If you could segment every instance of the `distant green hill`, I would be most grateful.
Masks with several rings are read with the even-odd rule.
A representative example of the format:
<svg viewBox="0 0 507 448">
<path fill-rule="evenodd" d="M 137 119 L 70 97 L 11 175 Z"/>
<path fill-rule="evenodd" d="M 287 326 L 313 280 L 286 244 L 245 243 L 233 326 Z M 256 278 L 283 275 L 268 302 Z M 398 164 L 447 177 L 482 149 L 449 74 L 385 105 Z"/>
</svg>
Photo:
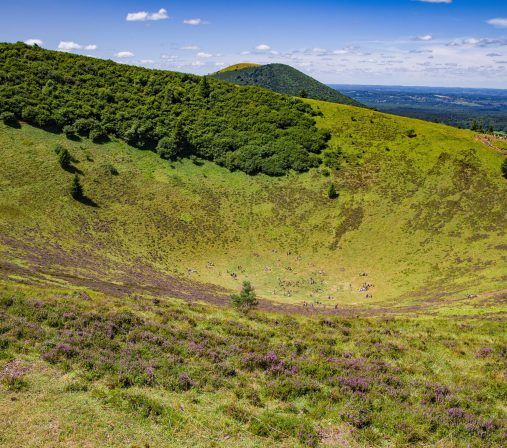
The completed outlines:
<svg viewBox="0 0 507 448">
<path fill-rule="evenodd" d="M 290 66 L 283 64 L 271 64 L 259 66 L 252 64 L 237 64 L 211 75 L 217 79 L 228 81 L 241 85 L 253 85 L 263 87 L 279 93 L 337 103 L 350 105 L 361 106 L 361 104 L 330 87 L 299 71 Z"/>
</svg>

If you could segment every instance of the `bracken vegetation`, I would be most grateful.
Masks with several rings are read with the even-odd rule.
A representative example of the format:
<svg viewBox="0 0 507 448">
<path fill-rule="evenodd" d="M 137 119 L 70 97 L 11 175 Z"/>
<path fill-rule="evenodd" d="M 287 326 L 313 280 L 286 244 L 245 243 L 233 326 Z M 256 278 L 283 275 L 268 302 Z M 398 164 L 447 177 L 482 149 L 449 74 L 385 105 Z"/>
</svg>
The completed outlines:
<svg viewBox="0 0 507 448">
<path fill-rule="evenodd" d="M 319 164 L 318 154 L 324 149 L 328 134 L 315 128 L 311 107 L 297 99 L 281 96 L 259 88 L 242 88 L 210 79 L 185 74 L 121 65 L 113 62 L 46 50 L 19 44 L 0 44 L 0 113 L 5 124 L 22 120 L 50 131 L 64 132 L 70 138 L 87 137 L 98 143 L 106 141 L 109 135 L 119 138 L 136 147 L 160 151 L 161 156 L 174 159 L 194 155 L 213 161 L 232 170 L 241 170 L 251 174 L 262 172 L 271 175 L 281 175 L 290 170 L 305 171 Z"/>
</svg>

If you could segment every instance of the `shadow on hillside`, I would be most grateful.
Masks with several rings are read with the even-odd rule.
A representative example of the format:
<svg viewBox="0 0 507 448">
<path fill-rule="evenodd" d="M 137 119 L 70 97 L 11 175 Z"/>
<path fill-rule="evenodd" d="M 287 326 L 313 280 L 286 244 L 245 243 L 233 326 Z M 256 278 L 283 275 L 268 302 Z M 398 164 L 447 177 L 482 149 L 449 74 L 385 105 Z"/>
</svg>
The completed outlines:
<svg viewBox="0 0 507 448">
<path fill-rule="evenodd" d="M 10 121 L 8 122 L 4 122 L 5 125 L 11 128 L 17 129 L 21 129 L 21 125 L 19 121 Z"/>
<path fill-rule="evenodd" d="M 90 198 L 86 196 L 84 196 L 78 200 L 78 201 L 84 205 L 89 206 L 95 208 L 99 208 L 99 207 L 98 203 L 97 203 Z"/>
<path fill-rule="evenodd" d="M 84 175 L 83 174 L 83 172 L 78 168 L 73 165 L 70 165 L 66 167 L 65 166 L 64 170 L 72 174 Z"/>
</svg>

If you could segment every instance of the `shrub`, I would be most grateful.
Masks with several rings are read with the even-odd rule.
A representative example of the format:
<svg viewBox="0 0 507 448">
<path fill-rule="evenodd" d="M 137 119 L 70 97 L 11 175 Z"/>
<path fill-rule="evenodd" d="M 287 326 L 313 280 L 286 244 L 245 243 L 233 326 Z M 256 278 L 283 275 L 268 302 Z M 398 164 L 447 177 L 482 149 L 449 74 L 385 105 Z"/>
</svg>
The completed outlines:
<svg viewBox="0 0 507 448">
<path fill-rule="evenodd" d="M 0 374 L 0 379 L 7 389 L 11 391 L 19 392 L 27 387 L 27 383 L 25 379 L 25 374 L 29 371 L 29 367 L 25 365 L 20 361 L 14 360 L 6 365 L 3 370 Z"/>
<path fill-rule="evenodd" d="M 63 132 L 67 138 L 71 140 L 75 140 L 78 137 L 77 134 L 75 127 L 72 125 L 67 125 L 63 127 Z"/>
<path fill-rule="evenodd" d="M 169 160 L 175 160 L 179 157 L 180 153 L 180 149 L 179 149 L 175 140 L 173 137 L 164 137 L 158 142 L 157 147 L 157 152 L 161 158 Z"/>
<path fill-rule="evenodd" d="M 75 121 L 74 126 L 75 130 L 77 134 L 84 137 L 88 137 L 92 129 L 97 124 L 95 120 L 91 119 L 80 118 Z"/>
<path fill-rule="evenodd" d="M 327 194 L 329 199 L 336 199 L 339 195 L 334 184 L 332 183 L 331 183 L 328 188 Z"/>
<path fill-rule="evenodd" d="M 0 120 L 6 125 L 12 127 L 18 127 L 19 123 L 15 115 L 11 112 L 3 112 L 0 116 Z"/>
<path fill-rule="evenodd" d="M 107 134 L 101 126 L 95 125 L 89 132 L 89 138 L 95 143 L 101 143 L 106 142 L 108 138 Z"/>
<path fill-rule="evenodd" d="M 327 167 L 332 169 L 339 170 L 341 167 L 343 159 L 343 153 L 342 148 L 338 147 L 333 147 L 335 148 L 325 150 L 323 153 L 323 164 Z"/>
<path fill-rule="evenodd" d="M 179 376 L 178 383 L 179 381 L 179 386 L 181 390 L 186 391 L 190 390 L 194 385 L 194 383 L 190 377 L 187 373 L 183 373 Z"/>
<path fill-rule="evenodd" d="M 410 129 L 406 131 L 406 134 L 408 138 L 413 138 L 417 137 L 417 135 L 414 129 Z"/>
<path fill-rule="evenodd" d="M 58 162 L 61 167 L 66 170 L 70 169 L 71 165 L 72 158 L 69 152 L 66 148 L 59 146 L 58 146 L 54 149 L 58 156 Z"/>
<path fill-rule="evenodd" d="M 503 161 L 501 169 L 502 171 L 503 177 L 507 179 L 507 158 Z"/>
<path fill-rule="evenodd" d="M 236 308 L 245 313 L 256 307 L 258 304 L 255 291 L 250 282 L 244 280 L 241 292 L 238 294 L 231 295 L 231 299 L 232 303 Z"/>
<path fill-rule="evenodd" d="M 110 164 L 105 164 L 104 167 L 105 172 L 110 175 L 115 176 L 119 175 L 119 174 L 118 170 L 114 166 Z"/>
</svg>

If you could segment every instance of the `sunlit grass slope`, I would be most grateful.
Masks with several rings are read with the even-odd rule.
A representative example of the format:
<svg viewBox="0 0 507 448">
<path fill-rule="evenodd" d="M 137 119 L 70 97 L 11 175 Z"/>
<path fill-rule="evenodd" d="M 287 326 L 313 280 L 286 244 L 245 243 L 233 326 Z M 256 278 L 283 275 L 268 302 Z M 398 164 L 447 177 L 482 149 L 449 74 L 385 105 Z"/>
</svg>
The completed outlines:
<svg viewBox="0 0 507 448">
<path fill-rule="evenodd" d="M 245 68 L 255 67 L 259 67 L 260 66 L 259 64 L 251 63 L 238 63 L 219 70 L 219 74 L 220 73 L 231 71 L 241 70 Z"/>
<path fill-rule="evenodd" d="M 186 161 L 171 163 L 148 151 L 134 149 L 119 141 L 96 145 L 85 139 L 77 142 L 24 125 L 19 130 L 0 125 L 2 168 L 0 172 L 0 245 L 4 262 L 14 266 L 33 269 L 48 276 L 44 281 L 72 283 L 72 276 L 94 278 L 118 282 L 144 282 L 129 275 L 132 269 L 160 273 L 237 290 L 242 279 L 250 279 L 262 297 L 284 302 L 315 304 L 319 306 L 349 305 L 359 309 L 417 305 L 423 302 L 444 307 L 450 298 L 463 299 L 469 294 L 505 289 L 507 280 L 505 275 L 507 218 L 506 213 L 507 185 L 499 170 L 504 156 L 474 139 L 474 133 L 431 123 L 391 116 L 360 108 L 310 101 L 322 114 L 317 124 L 332 131 L 329 153 L 342 167 L 338 170 L 322 167 L 306 173 L 278 178 L 232 173 L 214 164 Z M 58 143 L 70 149 L 87 196 L 98 205 L 94 207 L 74 201 L 68 193 L 73 175 L 59 167 L 54 149 Z M 331 182 L 336 186 L 340 197 L 330 200 L 326 193 Z M 23 276 L 13 268 L 4 277 L 23 282 Z M 367 291 L 359 291 L 364 283 L 374 285 Z"/>
</svg>

